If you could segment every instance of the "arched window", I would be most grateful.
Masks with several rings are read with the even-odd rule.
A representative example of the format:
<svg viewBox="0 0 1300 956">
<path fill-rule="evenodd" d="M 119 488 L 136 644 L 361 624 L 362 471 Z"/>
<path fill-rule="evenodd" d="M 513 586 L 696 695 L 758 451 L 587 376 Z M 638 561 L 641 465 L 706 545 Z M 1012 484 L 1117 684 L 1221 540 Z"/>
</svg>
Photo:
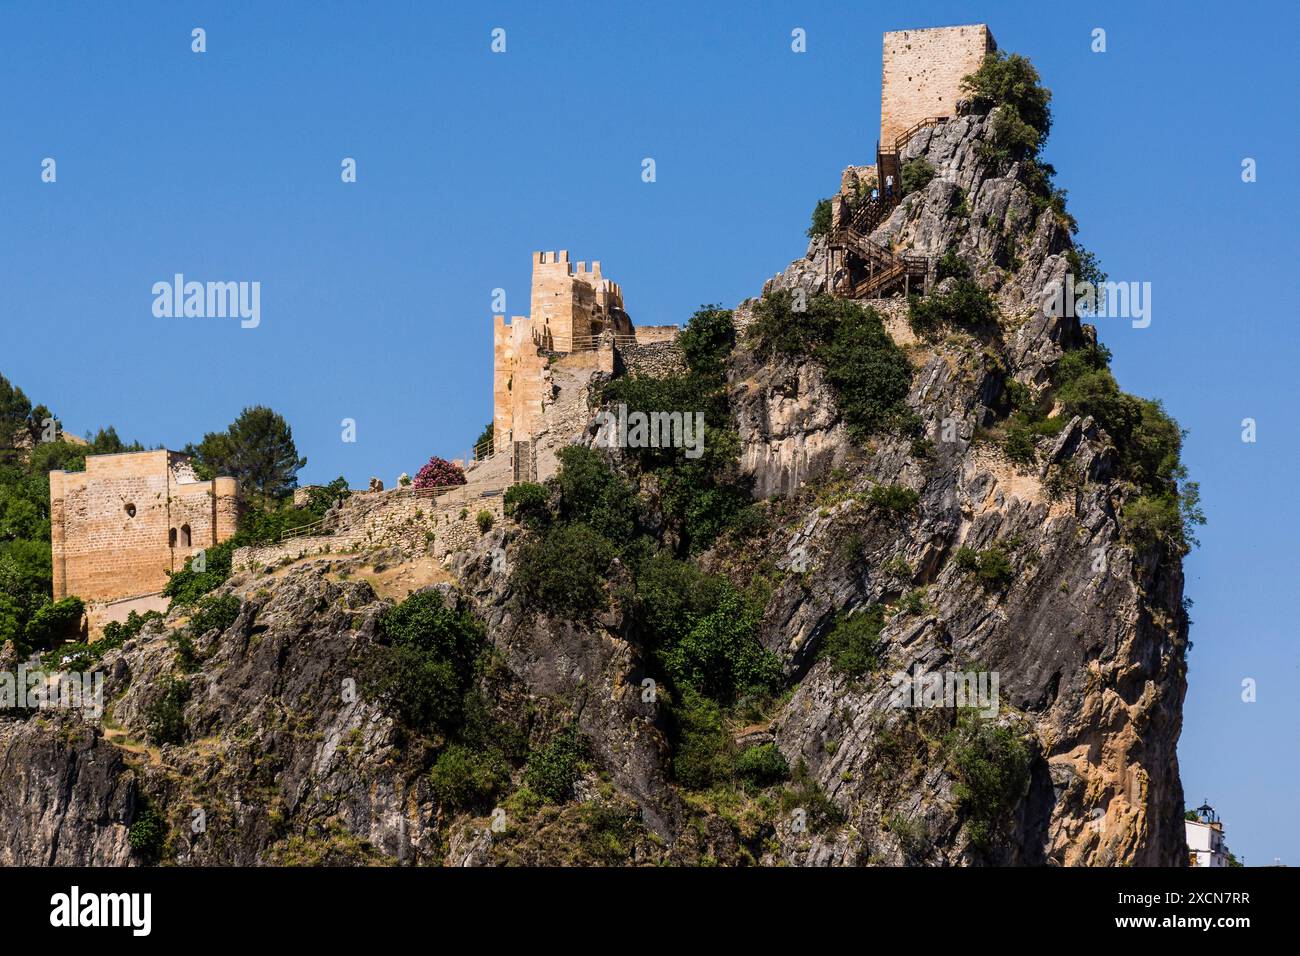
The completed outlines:
<svg viewBox="0 0 1300 956">
<path fill-rule="evenodd" d="M 187 524 L 181 527 L 180 534 L 181 547 L 187 549 L 191 547 L 191 531 L 190 526 Z"/>
<path fill-rule="evenodd" d="M 176 548 L 177 540 L 177 530 L 173 528 L 169 530 L 169 547 Z"/>
</svg>

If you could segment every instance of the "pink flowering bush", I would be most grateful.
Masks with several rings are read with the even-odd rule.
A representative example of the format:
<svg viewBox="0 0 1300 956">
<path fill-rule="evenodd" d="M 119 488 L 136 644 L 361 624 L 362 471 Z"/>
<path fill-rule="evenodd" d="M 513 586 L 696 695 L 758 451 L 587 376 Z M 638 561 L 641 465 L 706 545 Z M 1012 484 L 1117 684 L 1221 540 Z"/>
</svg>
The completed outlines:
<svg viewBox="0 0 1300 956">
<path fill-rule="evenodd" d="M 434 455 L 419 471 L 412 482 L 415 488 L 423 488 L 438 487 L 465 484 L 467 480 L 461 467 L 451 462 Z"/>
</svg>

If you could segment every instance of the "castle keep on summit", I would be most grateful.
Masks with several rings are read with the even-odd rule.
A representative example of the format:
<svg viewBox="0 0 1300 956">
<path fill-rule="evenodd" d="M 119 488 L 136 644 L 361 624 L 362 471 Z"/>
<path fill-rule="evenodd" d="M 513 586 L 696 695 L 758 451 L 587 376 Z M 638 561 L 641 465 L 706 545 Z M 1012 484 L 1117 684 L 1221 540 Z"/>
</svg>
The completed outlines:
<svg viewBox="0 0 1300 956">
<path fill-rule="evenodd" d="M 930 117 L 951 117 L 957 115 L 963 77 L 978 70 L 985 55 L 995 51 L 997 47 L 989 28 L 982 24 L 886 32 L 883 41 L 882 66 L 880 144 L 887 147 L 916 124 Z"/>
</svg>

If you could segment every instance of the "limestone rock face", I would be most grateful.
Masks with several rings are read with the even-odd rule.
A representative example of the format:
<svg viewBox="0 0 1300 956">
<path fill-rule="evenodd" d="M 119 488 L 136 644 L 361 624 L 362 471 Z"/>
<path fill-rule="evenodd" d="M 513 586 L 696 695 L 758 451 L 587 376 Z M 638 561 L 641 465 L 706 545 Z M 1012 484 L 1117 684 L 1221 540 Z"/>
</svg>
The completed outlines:
<svg viewBox="0 0 1300 956">
<path fill-rule="evenodd" d="M 804 517 L 776 547 L 787 576 L 769 606 L 763 643 L 784 657 L 799 687 L 772 728 L 790 765 L 802 761 L 849 821 L 828 837 L 778 828 L 781 858 L 793 863 L 839 865 L 868 862 L 958 864 L 990 858 L 969 846 L 951 775 L 936 767 L 937 740 L 952 728 L 939 713 L 891 708 L 889 682 L 852 682 L 834 674 L 816 653 L 837 615 L 877 604 L 895 605 L 909 591 L 924 595 L 919 609 L 889 616 L 884 629 L 886 672 L 997 671 L 1002 698 L 1032 741 L 1031 782 L 1015 809 L 1014 835 L 993 854 L 993 861 L 1012 864 L 1185 865 L 1182 804 L 1176 754 L 1185 686 L 1186 619 L 1179 561 L 1135 552 L 1121 540 L 1118 516 L 1127 491 L 1115 478 L 1115 448 L 1092 419 L 1073 419 L 1052 439 L 1039 439 L 1038 467 L 1018 468 L 976 435 L 993 421 L 1005 380 L 1044 386 L 1063 350 L 1095 338 L 1094 330 L 1041 309 L 1044 290 L 1067 271 L 1070 230 L 1049 207 L 1037 212 L 1019 165 L 997 175 L 980 157 L 993 117 L 966 116 L 923 130 L 909 142 L 901 159 L 924 158 L 936 172 L 930 184 L 903 200 L 871 238 L 898 251 L 934 257 L 954 249 L 998 303 L 1004 319 L 996 336 L 917 343 L 904 328 L 902 299 L 869 301 L 919 365 L 908 402 L 931 438 L 949 433 L 922 456 L 905 439 L 882 437 L 854 450 L 819 368 L 776 363 L 764 367 L 742 348 L 733 359 L 732 394 L 744 461 L 760 494 L 792 494 L 804 481 L 844 472 L 829 503 L 803 493 Z M 962 548 L 1005 548 L 1012 568 L 1008 586 L 990 591 L 951 559 Z M 766 283 L 765 292 L 802 289 L 810 296 L 822 291 L 826 246 L 815 239 L 806 257 Z M 915 515 L 907 518 L 871 505 L 867 492 L 874 484 L 903 485 L 920 495 Z M 1070 477 L 1066 490 L 1052 485 L 1062 474 Z"/>
<path fill-rule="evenodd" d="M 193 636 L 193 669 L 180 667 L 177 639 L 186 619 L 175 615 L 104 655 L 106 718 L 0 712 L 0 864 L 125 864 L 139 862 L 127 834 L 148 806 L 168 822 L 167 860 L 179 864 L 446 864 L 591 862 L 592 846 L 624 863 L 1186 865 L 1177 757 L 1188 633 L 1179 560 L 1126 544 L 1118 520 L 1126 497 L 1111 439 L 1093 419 L 1075 417 L 1036 443 L 1036 466 L 1012 464 L 985 432 L 1005 416 L 1006 382 L 1046 386 L 1063 351 L 1086 340 L 1092 331 L 1036 307 L 1046 285 L 1065 271 L 1071 234 L 1048 208 L 1037 212 L 1021 168 L 995 173 L 980 158 L 990 118 L 966 115 L 916 135 L 903 158 L 925 157 L 937 174 L 878 227 L 876 241 L 929 256 L 954 248 L 1002 307 L 999 329 L 916 340 L 907 327 L 902 300 L 872 302 L 915 367 L 907 404 L 920 421 L 924 439 L 887 433 L 853 443 L 823 368 L 814 360 L 758 359 L 742 335 L 726 374 L 742 469 L 768 504 L 769 529 L 737 555 L 720 546 L 700 559 L 710 570 L 742 576 L 770 563 L 771 594 L 758 636 L 781 661 L 791 693 L 754 725 L 728 728 L 739 747 L 773 744 L 798 773 L 812 815 L 838 816 L 839 825 L 803 827 L 793 812 L 753 820 L 674 784 L 669 722 L 645 682 L 656 673 L 619 608 L 577 622 L 524 613 L 510 578 L 524 533 L 505 518 L 444 552 L 318 555 L 278 571 L 240 569 L 222 588 L 243 601 L 231 626 Z M 497 662 L 487 687 L 492 708 L 537 746 L 572 725 L 589 745 L 588 769 L 569 804 L 545 808 L 533 831 L 498 841 L 489 818 L 441 809 L 428 774 L 436 742 L 409 735 L 365 695 L 363 677 L 380 641 L 378 618 L 406 589 L 379 596 L 386 573 L 416 574 L 482 618 Z M 996 672 L 999 705 L 985 720 L 1025 741 L 1028 772 L 989 845 L 977 845 L 951 742 L 963 717 L 953 708 L 890 707 L 894 674 Z M 539 461 L 571 441 L 588 441 L 595 391 L 614 369 L 558 366 L 549 377 Z M 854 681 L 834 671 L 821 651 L 837 617 L 885 605 L 878 670 Z M 157 748 L 143 743 L 151 713 L 176 677 L 188 682 L 183 740 Z M 823 291 L 826 244 L 820 239 L 765 288 Z M 893 510 L 872 497 L 882 484 L 916 492 L 915 507 Z M 973 573 L 970 556 L 997 553 L 1006 561 L 995 581 Z M 616 565 L 608 585 L 615 596 L 630 585 L 630 574 Z M 594 819 L 619 838 L 590 840 Z M 753 305 L 743 302 L 734 317 L 743 331 Z"/>
</svg>

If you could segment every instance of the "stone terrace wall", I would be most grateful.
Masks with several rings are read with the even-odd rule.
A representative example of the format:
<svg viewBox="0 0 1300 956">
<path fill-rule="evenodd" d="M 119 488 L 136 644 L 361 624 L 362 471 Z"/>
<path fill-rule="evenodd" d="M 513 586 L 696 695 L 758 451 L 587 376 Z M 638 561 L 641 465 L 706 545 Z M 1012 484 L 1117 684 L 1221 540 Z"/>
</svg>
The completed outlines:
<svg viewBox="0 0 1300 956">
<path fill-rule="evenodd" d="M 333 533 L 289 539 L 280 543 L 239 548 L 233 557 L 233 565 L 236 570 L 272 566 L 286 559 L 293 560 L 314 555 L 396 547 L 406 557 L 426 555 L 438 560 L 473 543 L 480 535 L 475 518 L 480 510 L 489 510 L 498 523 L 502 518 L 502 494 L 497 494 L 446 501 L 418 495 L 413 488 L 405 487 L 379 492 L 355 493 L 345 500 L 338 516 L 337 530 Z"/>
<path fill-rule="evenodd" d="M 617 347 L 617 351 L 626 372 L 653 377 L 663 377 L 686 372 L 685 358 L 677 341 L 662 340 Z"/>
</svg>

